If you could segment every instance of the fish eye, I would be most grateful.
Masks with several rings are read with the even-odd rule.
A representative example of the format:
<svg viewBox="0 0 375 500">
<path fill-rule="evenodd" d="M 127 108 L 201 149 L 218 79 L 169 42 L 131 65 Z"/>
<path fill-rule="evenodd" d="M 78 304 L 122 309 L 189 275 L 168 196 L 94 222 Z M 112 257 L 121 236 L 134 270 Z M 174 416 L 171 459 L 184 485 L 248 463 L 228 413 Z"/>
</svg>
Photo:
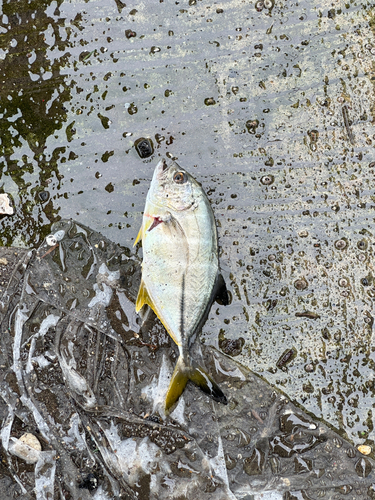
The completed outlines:
<svg viewBox="0 0 375 500">
<path fill-rule="evenodd" d="M 176 172 L 173 176 L 173 181 L 177 183 L 178 184 L 182 184 L 186 182 L 187 180 L 187 175 L 183 172 Z"/>
</svg>

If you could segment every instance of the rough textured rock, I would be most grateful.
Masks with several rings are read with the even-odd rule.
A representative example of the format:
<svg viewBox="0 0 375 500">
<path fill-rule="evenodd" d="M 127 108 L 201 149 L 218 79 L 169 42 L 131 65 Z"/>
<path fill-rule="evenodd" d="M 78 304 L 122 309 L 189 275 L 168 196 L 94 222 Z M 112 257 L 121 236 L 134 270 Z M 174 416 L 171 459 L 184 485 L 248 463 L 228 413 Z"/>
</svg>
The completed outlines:
<svg viewBox="0 0 375 500">
<path fill-rule="evenodd" d="M 192 385 L 188 385 L 177 407 L 169 417 L 164 414 L 164 399 L 176 358 L 176 350 L 154 316 L 149 315 L 141 325 L 134 312 L 134 302 L 140 278 L 139 262 L 128 256 L 126 251 L 92 230 L 73 221 L 60 221 L 53 229 L 58 245 L 50 247 L 46 242 L 33 252 L 3 249 L 13 274 L 8 291 L 8 308 L 2 310 L 1 383 L 3 424 L 1 431 L 3 452 L 2 465 L 25 494 L 35 490 L 37 498 L 61 498 L 62 492 L 68 492 L 73 499 L 88 498 L 97 491 L 100 498 L 159 499 L 167 498 L 240 499 L 270 492 L 289 498 L 336 498 L 336 492 L 349 492 L 348 498 L 364 499 L 375 478 L 373 458 L 360 453 L 354 446 L 325 424 L 291 403 L 286 396 L 229 357 L 197 341 L 194 345 L 194 353 L 220 384 L 229 399 L 227 407 L 214 402 Z M 42 445 L 35 465 L 25 464 L 25 460 L 14 455 L 13 445 L 26 433 L 33 433 Z"/>
</svg>

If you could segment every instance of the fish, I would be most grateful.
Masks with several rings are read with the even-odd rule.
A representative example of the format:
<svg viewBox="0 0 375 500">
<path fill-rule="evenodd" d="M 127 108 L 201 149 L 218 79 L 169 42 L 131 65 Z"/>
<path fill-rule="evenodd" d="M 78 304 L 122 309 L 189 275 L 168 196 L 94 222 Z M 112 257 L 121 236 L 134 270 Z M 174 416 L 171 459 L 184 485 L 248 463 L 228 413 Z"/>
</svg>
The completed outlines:
<svg viewBox="0 0 375 500">
<path fill-rule="evenodd" d="M 221 304 L 227 305 L 229 301 L 226 285 L 219 268 L 217 231 L 213 212 L 208 199 L 201 185 L 184 169 L 175 162 L 161 159 L 156 166 L 147 196 L 141 227 L 134 245 L 142 240 L 143 257 L 141 281 L 136 302 L 137 314 L 146 304 L 153 310 L 178 348 L 179 356 L 170 381 L 165 400 L 165 413 L 168 414 L 175 407 L 189 380 L 217 402 L 227 404 L 227 399 L 218 385 L 208 373 L 191 358 L 190 347 L 202 328 L 208 316 L 212 304 L 215 300 Z"/>
</svg>

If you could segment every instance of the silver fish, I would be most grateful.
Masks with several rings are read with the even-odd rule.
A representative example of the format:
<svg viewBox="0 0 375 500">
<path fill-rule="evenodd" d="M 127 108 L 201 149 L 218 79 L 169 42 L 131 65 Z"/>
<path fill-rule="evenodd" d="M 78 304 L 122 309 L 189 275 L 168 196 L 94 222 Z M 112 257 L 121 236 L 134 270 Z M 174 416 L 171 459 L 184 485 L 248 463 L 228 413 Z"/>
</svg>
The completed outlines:
<svg viewBox="0 0 375 500">
<path fill-rule="evenodd" d="M 174 370 L 165 401 L 165 412 L 171 411 L 184 389 L 189 379 L 215 400 L 227 404 L 227 399 L 217 384 L 190 356 L 189 346 L 206 321 L 212 303 L 215 299 L 224 304 L 228 303 L 227 290 L 219 269 L 216 225 L 210 204 L 200 184 L 174 161 L 169 164 L 163 159 L 156 166 L 146 202 L 142 225 L 135 243 L 142 239 L 143 252 L 142 279 L 136 303 L 137 313 L 146 304 L 152 308 L 179 349 L 179 357 Z"/>
</svg>

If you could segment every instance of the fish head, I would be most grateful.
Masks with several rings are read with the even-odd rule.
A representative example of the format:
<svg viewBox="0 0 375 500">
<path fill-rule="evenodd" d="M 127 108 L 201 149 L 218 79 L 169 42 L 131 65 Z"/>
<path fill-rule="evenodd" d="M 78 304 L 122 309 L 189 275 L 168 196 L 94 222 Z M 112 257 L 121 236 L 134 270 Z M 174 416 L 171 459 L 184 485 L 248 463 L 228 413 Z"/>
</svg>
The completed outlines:
<svg viewBox="0 0 375 500">
<path fill-rule="evenodd" d="M 168 212 L 179 211 L 194 209 L 198 206 L 199 202 L 204 194 L 202 189 L 198 182 L 187 172 L 174 161 L 167 162 L 164 158 L 157 165 L 154 172 L 150 188 L 148 194 L 148 199 L 151 204 L 157 207 L 161 207 Z"/>
</svg>

